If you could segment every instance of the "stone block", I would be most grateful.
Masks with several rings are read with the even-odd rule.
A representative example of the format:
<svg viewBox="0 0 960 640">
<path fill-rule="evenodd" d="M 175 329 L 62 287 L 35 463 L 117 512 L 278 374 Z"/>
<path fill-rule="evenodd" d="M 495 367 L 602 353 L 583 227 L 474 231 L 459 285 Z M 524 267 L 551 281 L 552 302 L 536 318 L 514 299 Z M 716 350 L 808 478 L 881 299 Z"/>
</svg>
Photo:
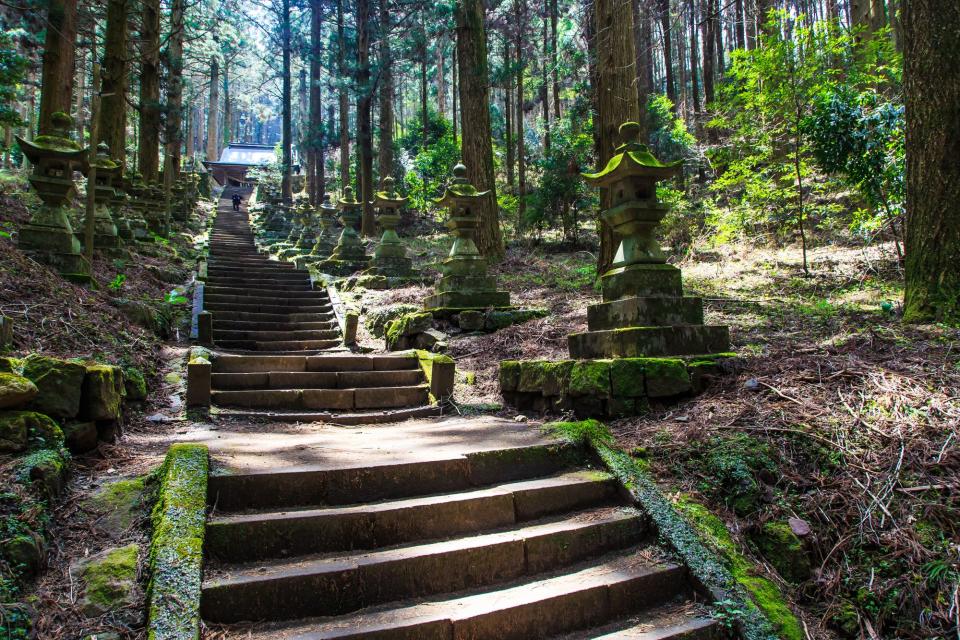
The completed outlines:
<svg viewBox="0 0 960 640">
<path fill-rule="evenodd" d="M 485 321 L 484 314 L 475 310 L 464 310 L 458 314 L 457 319 L 459 328 L 465 332 L 474 332 L 483 330 Z"/>
<path fill-rule="evenodd" d="M 11 567 L 20 567 L 26 576 L 34 576 L 41 572 L 46 565 L 47 556 L 46 549 L 42 536 L 28 529 L 25 533 L 16 535 L 4 542 L 4 554 Z"/>
<path fill-rule="evenodd" d="M 518 384 L 516 390 L 522 393 L 530 393 L 543 394 L 544 378 L 547 367 L 549 363 L 546 361 L 520 361 L 520 374 Z"/>
<path fill-rule="evenodd" d="M 696 325 L 692 326 L 637 327 L 572 334 L 568 336 L 568 344 L 571 356 L 576 358 L 653 357 L 680 355 L 692 355 L 725 351 L 729 349 L 729 331 L 727 326 L 714 326 Z"/>
<path fill-rule="evenodd" d="M 636 414 L 636 399 L 631 397 L 614 397 L 607 400 L 606 405 L 606 416 L 612 418 L 628 417 Z"/>
<path fill-rule="evenodd" d="M 213 337 L 213 314 L 208 311 L 201 311 L 197 317 L 198 340 L 199 344 L 210 347 L 214 346 Z"/>
<path fill-rule="evenodd" d="M 13 334 L 14 322 L 12 318 L 6 316 L 0 315 L 0 349 L 4 349 L 11 348 L 13 344 Z"/>
<path fill-rule="evenodd" d="M 343 343 L 346 345 L 352 345 L 356 343 L 357 330 L 358 330 L 359 315 L 355 311 L 346 312 L 344 326 Z"/>
<path fill-rule="evenodd" d="M 611 360 L 581 360 L 574 363 L 571 368 L 569 390 L 569 394 L 574 397 L 587 396 L 602 398 L 608 397 L 611 392 L 611 381 L 610 374 Z"/>
<path fill-rule="evenodd" d="M 32 381 L 38 387 L 38 394 L 32 401 L 29 407 L 55 418 L 72 418 L 78 415 L 80 408 L 82 389 L 87 369 L 83 364 L 32 354 L 23 360 L 22 375 Z"/>
<path fill-rule="evenodd" d="M 431 328 L 424 331 L 418 334 L 414 337 L 414 348 L 437 351 L 442 350 L 439 348 L 442 344 L 444 351 L 446 342 L 449 337 L 447 334 Z"/>
<path fill-rule="evenodd" d="M 566 396 L 570 385 L 570 377 L 575 361 L 571 360 L 563 360 L 565 361 L 551 362 L 547 363 L 544 373 L 543 380 L 542 392 L 544 396 Z"/>
<path fill-rule="evenodd" d="M 649 358 L 644 360 L 644 367 L 646 383 L 646 395 L 651 398 L 671 397 L 692 391 L 691 381 L 683 360 L 670 358 Z"/>
<path fill-rule="evenodd" d="M 194 358 L 188 363 L 187 372 L 187 384 L 186 403 L 188 407 L 201 406 L 210 406 L 211 401 L 212 379 L 212 366 L 209 360 L 205 358 Z"/>
<path fill-rule="evenodd" d="M 83 419 L 99 421 L 109 421 L 118 420 L 122 414 L 122 406 L 125 393 L 125 388 L 122 372 L 119 367 L 108 365 L 93 365 L 87 367 L 83 385 L 80 415 Z"/>
<path fill-rule="evenodd" d="M 510 305 L 510 294 L 506 291 L 491 291 L 467 293 L 450 291 L 450 292 L 437 293 L 427 297 L 424 301 L 424 308 L 428 310 L 443 308 L 466 309 L 483 309 L 493 307 L 505 307 Z"/>
<path fill-rule="evenodd" d="M 645 396 L 645 380 L 644 359 L 627 358 L 629 359 L 614 359 L 611 365 L 612 392 L 614 396 L 633 398 Z"/>
<path fill-rule="evenodd" d="M 67 447 L 71 453 L 78 454 L 89 452 L 97 447 L 98 443 L 98 431 L 96 423 L 88 421 L 86 422 L 73 422 L 65 424 L 62 429 L 64 434 Z"/>
<path fill-rule="evenodd" d="M 0 373 L 0 409 L 16 408 L 25 405 L 34 399 L 38 395 L 39 391 L 35 384 L 28 379 L 12 373 Z"/>
<path fill-rule="evenodd" d="M 610 270 L 601 276 L 601 283 L 603 302 L 610 302 L 627 297 L 668 297 L 677 298 L 682 296 L 682 288 L 681 271 L 677 267 L 667 264 L 636 264 Z"/>
<path fill-rule="evenodd" d="M 507 393 L 516 392 L 518 386 L 521 369 L 521 362 L 513 360 L 500 361 L 498 379 L 501 392 L 506 396 Z"/>
<path fill-rule="evenodd" d="M 148 391 L 146 380 L 142 372 L 138 369 L 134 367 L 125 367 L 123 370 L 123 376 L 126 395 L 126 400 L 132 402 L 141 402 L 146 400 Z"/>
<path fill-rule="evenodd" d="M 135 605 L 139 603 L 141 591 L 137 577 L 139 546 L 133 543 L 123 547 L 109 549 L 79 561 L 72 566 L 71 574 L 80 580 L 81 593 L 78 603 L 80 609 L 86 617 L 95 618 L 110 613 L 125 624 L 139 624 L 142 614 Z"/>
<path fill-rule="evenodd" d="M 437 402 L 453 396 L 455 381 L 455 361 L 447 355 L 439 355 L 418 349 L 417 354 L 420 367 L 430 386 L 431 401 Z"/>
<path fill-rule="evenodd" d="M 629 297 L 624 299 L 587 306 L 588 329 L 593 331 L 638 326 L 703 325 L 703 308 L 701 299 L 693 297 L 671 298 L 651 298 Z"/>
<path fill-rule="evenodd" d="M 304 389 L 302 392 L 302 401 L 304 408 L 310 409 L 329 410 L 346 410 L 353 409 L 355 405 L 355 389 Z"/>
</svg>

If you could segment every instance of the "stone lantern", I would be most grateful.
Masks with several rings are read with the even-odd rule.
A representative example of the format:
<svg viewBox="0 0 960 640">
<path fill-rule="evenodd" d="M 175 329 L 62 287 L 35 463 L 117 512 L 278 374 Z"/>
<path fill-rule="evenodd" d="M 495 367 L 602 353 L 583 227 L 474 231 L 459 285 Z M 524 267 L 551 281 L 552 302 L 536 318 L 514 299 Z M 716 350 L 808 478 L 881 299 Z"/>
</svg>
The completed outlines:
<svg viewBox="0 0 960 640">
<path fill-rule="evenodd" d="M 406 247 L 397 234 L 396 229 L 401 219 L 400 211 L 409 199 L 401 196 L 395 190 L 395 179 L 388 176 L 382 180 L 382 190 L 376 193 L 372 204 L 379 212 L 377 220 L 382 230 L 382 235 L 374 251 L 367 274 L 391 277 L 408 277 L 414 275 L 412 261 L 407 255 Z"/>
<path fill-rule="evenodd" d="M 75 237 L 68 215 L 69 208 L 76 193 L 73 171 L 83 166 L 86 152 L 68 136 L 74 120 L 68 115 L 59 111 L 52 116 L 53 131 L 29 141 L 16 137 L 20 147 L 34 168 L 29 180 L 41 199 L 42 205 L 27 224 L 19 230 L 19 247 L 39 260 L 56 268 L 63 274 L 73 276 L 78 280 L 88 280 L 89 269 L 82 257 L 80 241 Z"/>
<path fill-rule="evenodd" d="M 296 210 L 296 217 L 299 228 L 299 233 L 293 245 L 286 248 L 280 251 L 280 257 L 284 259 L 288 259 L 310 254 L 316 241 L 317 229 L 317 225 L 313 209 L 308 199 L 303 198 Z"/>
<path fill-rule="evenodd" d="M 309 255 L 299 257 L 295 261 L 297 268 L 303 268 L 308 264 L 314 264 L 329 259 L 337 244 L 337 235 L 334 228 L 337 208 L 331 201 L 330 193 L 325 193 L 321 204 L 318 208 L 317 220 L 319 228 L 314 245 Z"/>
<path fill-rule="evenodd" d="M 568 336 L 570 356 L 577 359 L 702 354 L 724 352 L 729 349 L 728 327 L 703 325 L 702 299 L 683 296 L 680 268 L 669 264 L 656 239 L 655 230 L 669 209 L 656 198 L 656 182 L 680 174 L 680 162 L 660 163 L 639 140 L 640 125 L 630 122 L 620 127 L 621 144 L 602 171 L 583 175 L 592 186 L 609 189 L 612 204 L 601 215 L 622 238 L 610 270 L 601 275 L 603 303 L 588 307 L 588 331 Z"/>
<path fill-rule="evenodd" d="M 362 203 L 356 200 L 352 187 L 346 186 L 343 192 L 343 196 L 337 203 L 343 228 L 336 246 L 328 259 L 316 265 L 320 271 L 342 276 L 346 276 L 365 269 L 368 265 L 369 260 L 358 232 L 362 214 Z"/>
<path fill-rule="evenodd" d="M 118 253 L 120 246 L 120 240 L 116 224 L 110 214 L 109 205 L 115 196 L 113 183 L 119 176 L 119 165 L 110 158 L 108 145 L 101 142 L 97 148 L 97 153 L 93 164 L 96 168 L 94 192 L 95 207 L 94 230 L 94 248 L 114 254 Z M 89 173 L 89 168 L 85 167 L 85 173 Z"/>
<path fill-rule="evenodd" d="M 506 307 L 510 305 L 510 292 L 497 290 L 496 278 L 487 274 L 487 260 L 480 254 L 475 242 L 475 235 L 480 223 L 478 210 L 490 192 L 479 192 L 466 177 L 467 168 L 461 163 L 453 168 L 454 179 L 437 203 L 449 209 L 449 217 L 446 224 L 454 238 L 450 252 L 442 267 L 443 274 L 436 286 L 436 293 L 426 298 L 424 308 L 428 310 L 455 309 L 483 309 L 493 307 Z"/>
<path fill-rule="evenodd" d="M 149 225 L 145 216 L 148 206 L 146 186 L 139 174 L 133 173 L 128 179 L 124 179 L 124 190 L 132 196 L 128 204 L 129 215 L 128 220 L 133 233 L 134 239 L 140 242 L 152 242 L 153 239 L 149 232 Z"/>
</svg>

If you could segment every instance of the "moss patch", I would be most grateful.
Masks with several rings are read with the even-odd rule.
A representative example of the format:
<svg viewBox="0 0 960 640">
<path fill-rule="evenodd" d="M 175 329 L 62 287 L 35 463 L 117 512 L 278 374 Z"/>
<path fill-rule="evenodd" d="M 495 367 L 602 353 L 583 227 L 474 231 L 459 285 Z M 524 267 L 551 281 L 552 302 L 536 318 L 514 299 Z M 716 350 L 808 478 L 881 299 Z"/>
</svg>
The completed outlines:
<svg viewBox="0 0 960 640">
<path fill-rule="evenodd" d="M 611 360 L 584 360 L 575 362 L 571 369 L 569 391 L 571 396 L 585 396 L 606 397 L 610 395 L 611 389 L 610 374 Z"/>
<path fill-rule="evenodd" d="M 23 406 L 34 398 L 38 394 L 38 390 L 35 384 L 28 379 L 13 373 L 8 373 L 0 372 L 0 409 L 13 408 Z"/>
<path fill-rule="evenodd" d="M 139 548 L 137 544 L 131 544 L 126 546 L 112 549 L 87 559 L 78 565 L 78 574 L 84 585 L 83 595 L 80 602 L 81 608 L 87 617 L 96 617 L 108 612 L 124 608 L 133 603 L 138 588 L 137 577 L 137 567 Z"/>
<path fill-rule="evenodd" d="M 675 505 L 713 549 L 720 553 L 737 582 L 748 591 L 754 604 L 761 610 L 777 631 L 779 637 L 788 640 L 802 640 L 806 637 L 798 620 L 792 612 L 775 584 L 757 573 L 754 565 L 740 554 L 724 523 L 707 509 L 701 505 L 688 500 L 681 500 Z"/>
<path fill-rule="evenodd" d="M 542 430 L 551 435 L 571 444 L 584 445 L 598 444 L 610 446 L 615 440 L 605 424 L 593 419 L 570 422 L 552 422 L 543 425 Z"/>
<path fill-rule="evenodd" d="M 645 359 L 635 358 L 614 359 L 611 365 L 611 375 L 612 391 L 614 396 L 635 398 L 644 396 L 646 392 L 644 383 L 645 375 Z"/>
<path fill-rule="evenodd" d="M 150 553 L 150 578 L 148 598 L 148 640 L 197 638 L 199 634 L 199 611 L 202 568 L 202 552 L 205 529 L 206 492 L 209 467 L 207 447 L 196 444 L 176 444 L 171 446 L 158 475 L 160 482 L 152 515 L 153 531 Z"/>
<path fill-rule="evenodd" d="M 511 392 L 516 390 L 519 383 L 519 378 L 521 370 L 521 365 L 519 361 L 513 360 L 500 361 L 498 377 L 500 388 L 502 392 Z"/>
<path fill-rule="evenodd" d="M 146 476 L 114 481 L 106 484 L 90 496 L 84 503 L 84 507 L 89 510 L 101 515 L 97 522 L 97 527 L 110 534 L 118 536 L 131 527 L 143 513 L 146 484 Z"/>
<path fill-rule="evenodd" d="M 768 522 L 763 525 L 759 534 L 755 536 L 755 541 L 759 550 L 784 579 L 794 583 L 799 583 L 808 579 L 811 571 L 810 562 L 802 542 L 793 532 L 789 524 L 784 522 Z"/>
</svg>

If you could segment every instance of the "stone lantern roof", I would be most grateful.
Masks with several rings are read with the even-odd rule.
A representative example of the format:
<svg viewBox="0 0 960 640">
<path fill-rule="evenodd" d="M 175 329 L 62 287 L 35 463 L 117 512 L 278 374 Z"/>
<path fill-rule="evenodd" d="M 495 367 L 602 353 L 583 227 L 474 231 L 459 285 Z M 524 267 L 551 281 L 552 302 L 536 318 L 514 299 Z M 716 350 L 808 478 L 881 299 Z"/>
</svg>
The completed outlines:
<svg viewBox="0 0 960 640">
<path fill-rule="evenodd" d="M 640 125 L 634 122 L 626 122 L 619 127 L 619 135 L 622 142 L 616 149 L 616 153 L 600 172 L 582 174 L 591 186 L 603 188 L 610 187 L 625 179 L 637 177 L 661 180 L 679 175 L 683 160 L 667 163 L 661 162 L 650 153 L 648 147 L 639 142 L 641 130 Z"/>
</svg>

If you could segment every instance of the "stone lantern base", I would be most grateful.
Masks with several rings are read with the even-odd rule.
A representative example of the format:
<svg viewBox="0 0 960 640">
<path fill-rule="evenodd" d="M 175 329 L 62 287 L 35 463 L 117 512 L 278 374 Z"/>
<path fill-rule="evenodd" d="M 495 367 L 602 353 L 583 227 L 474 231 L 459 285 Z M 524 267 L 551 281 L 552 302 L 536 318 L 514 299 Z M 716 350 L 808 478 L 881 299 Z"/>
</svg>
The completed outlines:
<svg viewBox="0 0 960 640">
<path fill-rule="evenodd" d="M 77 275 L 76 280 L 89 279 L 88 268 L 81 254 L 81 245 L 73 233 L 65 209 L 43 205 L 27 225 L 20 228 L 18 243 L 20 249 L 35 259 L 56 269 L 64 275 Z"/>
</svg>

